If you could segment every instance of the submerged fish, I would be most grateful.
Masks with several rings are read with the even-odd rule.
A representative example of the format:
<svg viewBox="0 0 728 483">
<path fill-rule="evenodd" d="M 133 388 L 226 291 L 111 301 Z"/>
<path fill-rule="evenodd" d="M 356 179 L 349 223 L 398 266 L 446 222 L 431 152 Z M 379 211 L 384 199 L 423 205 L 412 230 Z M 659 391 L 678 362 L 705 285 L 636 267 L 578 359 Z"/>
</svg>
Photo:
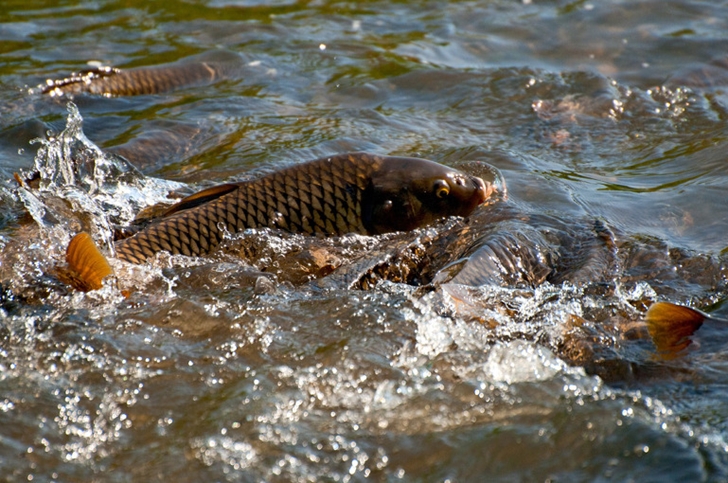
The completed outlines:
<svg viewBox="0 0 728 483">
<path fill-rule="evenodd" d="M 174 63 L 156 66 L 126 69 L 103 66 L 80 71 L 62 79 L 49 80 L 39 89 L 42 93 L 55 97 L 85 93 L 111 97 L 156 94 L 194 85 L 207 85 L 235 75 L 240 72 L 243 62 L 242 57 L 226 52 L 213 52 Z"/>
<path fill-rule="evenodd" d="M 222 239 L 225 233 L 234 233 L 249 228 L 266 227 L 279 228 L 290 232 L 314 235 L 341 235 L 349 233 L 372 235 L 396 231 L 408 231 L 448 216 L 467 216 L 493 193 L 496 188 L 477 177 L 468 175 L 434 162 L 416 158 L 379 156 L 365 153 L 350 153 L 320 159 L 283 169 L 256 180 L 220 185 L 189 196 L 170 208 L 162 217 L 131 237 L 116 241 L 115 246 L 118 258 L 138 264 L 160 251 L 193 256 L 208 254 Z M 88 260 L 77 262 L 69 249 L 68 263 L 78 271 L 87 270 Z M 88 256 L 91 250 L 74 246 L 77 252 Z"/>
<path fill-rule="evenodd" d="M 198 63 L 173 67 L 124 70 L 105 66 L 81 71 L 63 79 L 48 81 L 41 92 L 54 97 L 71 94 L 87 93 L 108 96 L 127 96 L 132 95 L 155 94 L 190 85 L 211 83 L 222 75 L 212 66 L 205 63 Z"/>
</svg>

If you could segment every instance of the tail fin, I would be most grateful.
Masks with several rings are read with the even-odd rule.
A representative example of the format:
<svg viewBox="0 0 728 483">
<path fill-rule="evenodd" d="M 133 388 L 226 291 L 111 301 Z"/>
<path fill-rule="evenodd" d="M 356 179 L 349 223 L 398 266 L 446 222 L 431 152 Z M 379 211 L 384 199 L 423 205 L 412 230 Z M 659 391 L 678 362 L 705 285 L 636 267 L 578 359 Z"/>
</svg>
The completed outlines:
<svg viewBox="0 0 728 483">
<path fill-rule="evenodd" d="M 66 250 L 66 261 L 75 275 L 72 285 L 76 288 L 83 291 L 97 290 L 102 287 L 102 280 L 113 272 L 105 256 L 101 253 L 92 239 L 87 233 L 82 232 L 73 237 Z"/>
<path fill-rule="evenodd" d="M 675 354 L 688 347 L 691 343 L 690 337 L 699 329 L 708 317 L 695 309 L 666 302 L 656 302 L 650 306 L 645 316 L 645 321 L 653 341 L 659 352 L 666 354 Z"/>
</svg>

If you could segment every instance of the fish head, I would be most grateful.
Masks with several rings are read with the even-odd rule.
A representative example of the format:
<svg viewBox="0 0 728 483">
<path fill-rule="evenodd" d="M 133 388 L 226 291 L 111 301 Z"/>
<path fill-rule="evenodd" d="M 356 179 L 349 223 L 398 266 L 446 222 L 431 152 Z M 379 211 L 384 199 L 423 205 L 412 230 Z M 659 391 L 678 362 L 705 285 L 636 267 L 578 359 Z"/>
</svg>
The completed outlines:
<svg viewBox="0 0 728 483">
<path fill-rule="evenodd" d="M 435 162 L 421 159 L 392 157 L 384 159 L 380 168 L 372 177 L 371 183 L 363 200 L 363 223 L 369 233 L 376 234 L 397 231 L 408 231 L 428 224 L 447 216 L 467 216 L 479 205 L 485 202 L 496 190 L 495 185 L 475 176 L 469 175 Z"/>
</svg>

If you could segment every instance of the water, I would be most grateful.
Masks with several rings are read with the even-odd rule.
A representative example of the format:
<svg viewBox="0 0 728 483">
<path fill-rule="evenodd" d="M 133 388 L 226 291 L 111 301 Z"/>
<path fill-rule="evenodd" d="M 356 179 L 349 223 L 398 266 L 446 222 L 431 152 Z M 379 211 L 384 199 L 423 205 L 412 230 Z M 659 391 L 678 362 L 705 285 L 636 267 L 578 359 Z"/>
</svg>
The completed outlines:
<svg viewBox="0 0 728 483">
<path fill-rule="evenodd" d="M 728 219 L 723 215 L 727 183 L 727 2 L 672 1 L 628 2 L 232 2 L 6 2 L 0 14 L 0 179 L 0 285 L 0 473 L 6 481 L 719 481 L 728 479 L 726 332 L 718 323 L 704 326 L 686 352 L 669 361 L 656 357 L 650 341 L 628 336 L 649 301 L 667 299 L 704 308 L 726 318 Z M 226 242 L 224 249 L 202 260 L 161 255 L 146 266 L 130 266 L 112 259 L 116 279 L 98 292 L 74 293 L 55 276 L 69 238 L 83 229 L 108 242 L 112 225 L 125 224 L 142 208 L 217 182 L 251 176 L 316 157 L 353 150 L 426 157 L 478 174 L 480 161 L 497 166 L 508 184 L 508 200 L 481 210 L 468 221 L 450 220 L 414 233 L 324 240 L 252 230 Z M 190 58 L 238 58 L 241 68 L 227 79 L 158 95 L 118 98 L 76 96 L 69 115 L 68 98 L 40 96 L 36 87 L 97 62 L 127 69 Z M 562 276 L 541 280 L 538 263 L 498 275 L 484 255 L 509 243 L 565 270 Z M 131 153 L 145 138 L 165 147 L 135 167 L 107 152 Z M 41 170 L 40 188 L 19 188 L 12 176 Z M 370 268 L 374 289 L 362 290 L 355 277 Z M 418 288 L 418 276 L 446 282 L 433 290 Z"/>
</svg>

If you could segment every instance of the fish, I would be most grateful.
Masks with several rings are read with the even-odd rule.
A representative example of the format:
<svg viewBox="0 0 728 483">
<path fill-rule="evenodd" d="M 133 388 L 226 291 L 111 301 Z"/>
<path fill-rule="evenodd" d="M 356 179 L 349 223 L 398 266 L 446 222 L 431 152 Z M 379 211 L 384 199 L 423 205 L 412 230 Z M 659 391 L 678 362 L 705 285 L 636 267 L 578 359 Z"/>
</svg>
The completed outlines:
<svg viewBox="0 0 728 483">
<path fill-rule="evenodd" d="M 123 144 L 107 147 L 105 151 L 122 157 L 140 171 L 147 172 L 163 167 L 169 162 L 178 162 L 183 159 L 187 159 L 198 152 L 201 145 L 220 136 L 214 127 L 204 127 L 182 123 L 166 123 L 161 126 L 148 128 Z"/>
<path fill-rule="evenodd" d="M 207 85 L 236 75 L 241 68 L 242 59 L 234 54 L 223 52 L 215 52 L 174 63 L 155 66 L 126 69 L 107 66 L 100 66 L 76 72 L 62 79 L 48 79 L 40 88 L 40 92 L 51 97 L 71 96 L 81 94 L 89 94 L 110 97 L 158 94 L 189 86 Z"/>
<path fill-rule="evenodd" d="M 728 86 L 728 56 L 721 55 L 702 65 L 689 67 L 680 70 L 669 77 L 665 83 L 668 88 L 673 89 L 681 87 L 688 87 L 692 89 L 706 91 Z"/>
<path fill-rule="evenodd" d="M 725 326 L 728 322 L 722 319 L 711 316 L 699 310 L 665 301 L 658 301 L 651 305 L 645 315 L 645 322 L 651 338 L 659 354 L 668 359 L 675 356 L 692 344 L 692 338 L 701 327 L 707 322 L 715 322 Z"/>
<path fill-rule="evenodd" d="M 160 251 L 190 256 L 202 256 L 213 250 L 227 233 L 235 233 L 250 228 L 276 228 L 289 232 L 317 236 L 333 236 L 351 233 L 373 235 L 399 231 L 410 231 L 449 216 L 467 217 L 497 191 L 493 184 L 432 161 L 418 158 L 385 156 L 361 152 L 355 152 L 326 157 L 285 168 L 254 180 L 218 185 L 189 196 L 169 208 L 163 215 L 132 236 L 115 241 L 114 246 L 117 258 L 140 265 Z M 69 250 L 66 261 L 79 272 L 89 265 L 88 260 L 77 261 Z M 76 248 L 77 253 L 88 254 L 93 250 Z M 94 243 L 90 237 L 84 237 L 80 244 Z"/>
<path fill-rule="evenodd" d="M 72 238 L 67 248 L 66 255 L 66 260 L 69 266 L 70 271 L 66 273 L 76 275 L 70 283 L 85 292 L 102 288 L 103 284 L 103 279 L 107 276 L 112 274 L 112 269 L 107 260 L 99 250 L 89 235 L 85 232 L 81 232 Z"/>
<path fill-rule="evenodd" d="M 156 68 L 146 68 L 123 70 L 117 68 L 106 66 L 84 70 L 62 79 L 48 81 L 41 92 L 53 97 L 86 93 L 109 97 L 154 94 L 170 91 L 183 86 L 210 83 L 220 76 L 213 66 L 203 63 L 198 63 L 174 67 Z"/>
</svg>

